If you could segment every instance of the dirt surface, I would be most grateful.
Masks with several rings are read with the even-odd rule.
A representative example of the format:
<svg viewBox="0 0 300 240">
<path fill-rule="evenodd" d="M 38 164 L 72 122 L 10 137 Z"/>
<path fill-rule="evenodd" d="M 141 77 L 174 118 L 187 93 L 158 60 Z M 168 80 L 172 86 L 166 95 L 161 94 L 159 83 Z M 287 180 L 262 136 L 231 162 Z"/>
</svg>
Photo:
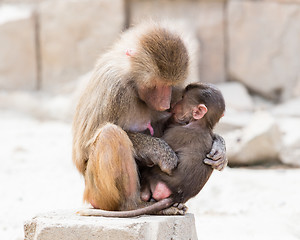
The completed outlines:
<svg viewBox="0 0 300 240">
<path fill-rule="evenodd" d="M 0 239 L 7 240 L 23 239 L 23 222 L 37 214 L 52 210 L 82 208 L 83 180 L 73 165 L 71 158 L 71 125 L 56 121 L 41 121 L 13 113 L 0 111 L 0 141 L 1 145 L 0 158 L 1 165 L 0 170 Z M 269 169 L 228 168 L 222 172 L 214 172 L 210 180 L 199 195 L 188 202 L 189 212 L 194 213 L 196 218 L 196 226 L 199 239 L 219 239 L 242 240 L 267 239 L 274 240 L 278 239 L 293 240 L 300 239 L 300 169 L 283 168 L 277 167 Z"/>
</svg>

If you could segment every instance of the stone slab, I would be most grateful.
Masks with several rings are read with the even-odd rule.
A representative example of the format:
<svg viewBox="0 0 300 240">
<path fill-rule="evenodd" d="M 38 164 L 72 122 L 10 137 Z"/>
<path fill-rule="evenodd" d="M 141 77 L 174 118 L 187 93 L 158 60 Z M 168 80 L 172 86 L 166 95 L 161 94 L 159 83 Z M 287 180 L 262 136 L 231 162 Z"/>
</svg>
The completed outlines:
<svg viewBox="0 0 300 240">
<path fill-rule="evenodd" d="M 24 226 L 25 236 L 25 240 L 81 240 L 94 240 L 98 239 L 105 240 L 155 240 L 164 240 L 168 239 L 177 240 L 181 240 L 185 239 L 196 240 L 197 238 L 195 226 L 194 215 L 192 214 L 187 214 L 184 216 L 143 216 L 135 218 L 116 218 L 94 217 L 85 217 L 77 215 L 75 210 L 67 210 L 65 211 L 59 211 L 41 214 L 26 222 Z"/>
</svg>

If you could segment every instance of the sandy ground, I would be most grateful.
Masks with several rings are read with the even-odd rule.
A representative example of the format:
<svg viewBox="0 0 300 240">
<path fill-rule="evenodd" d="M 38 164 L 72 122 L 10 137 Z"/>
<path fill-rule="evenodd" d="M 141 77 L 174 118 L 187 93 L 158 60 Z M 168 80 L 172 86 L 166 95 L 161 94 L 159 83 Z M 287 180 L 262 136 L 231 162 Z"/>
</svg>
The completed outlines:
<svg viewBox="0 0 300 240">
<path fill-rule="evenodd" d="M 13 113 L 0 111 L 0 142 L 1 146 L 0 157 L 0 240 L 7 240 L 23 239 L 23 222 L 38 214 L 52 210 L 65 209 L 76 209 L 82 207 L 83 179 L 77 172 L 71 161 L 71 128 L 69 124 L 51 121 L 42 122 L 34 119 Z M 195 214 L 198 239 L 228 239 L 232 240 L 249 239 L 291 240 L 300 239 L 300 169 L 234 169 L 228 168 L 222 172 L 214 172 L 208 183 L 199 195 L 188 202 L 189 211 Z"/>
</svg>

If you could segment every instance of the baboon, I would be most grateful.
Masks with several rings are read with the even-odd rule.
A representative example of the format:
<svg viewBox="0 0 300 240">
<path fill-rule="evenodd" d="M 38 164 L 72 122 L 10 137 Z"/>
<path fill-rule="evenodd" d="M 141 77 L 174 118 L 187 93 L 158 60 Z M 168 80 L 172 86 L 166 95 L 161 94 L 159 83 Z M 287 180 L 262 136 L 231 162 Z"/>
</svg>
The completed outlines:
<svg viewBox="0 0 300 240">
<path fill-rule="evenodd" d="M 128 217 L 137 216 L 143 214 L 156 214 L 175 203 L 184 203 L 199 193 L 209 178 L 213 170 L 211 167 L 202 162 L 211 149 L 213 142 L 213 128 L 223 115 L 225 110 L 225 103 L 221 92 L 211 85 L 205 84 L 191 84 L 186 87 L 182 99 L 172 109 L 172 115 L 165 125 L 166 129 L 162 137 L 176 153 L 179 160 L 177 168 L 173 170 L 173 174 L 171 176 L 161 171 L 159 167 L 155 166 L 151 167 L 144 167 L 141 171 L 141 185 L 142 183 L 141 197 L 144 201 L 148 201 L 152 198 L 158 201 L 150 206 L 135 210 L 114 212 L 109 211 L 85 210 L 80 213 L 83 215 L 95 215 L 115 217 Z M 182 208 L 177 211 L 178 215 L 186 212 L 183 204 Z M 173 210 L 172 214 L 176 214 Z"/>
<path fill-rule="evenodd" d="M 187 78 L 189 66 L 189 54 L 181 36 L 156 23 L 147 23 L 131 29 L 124 33 L 116 44 L 100 58 L 96 65 L 91 79 L 83 93 L 76 108 L 73 124 L 73 141 L 72 158 L 78 170 L 85 178 L 84 200 L 90 203 L 93 207 L 108 210 L 130 210 L 146 205 L 140 198 L 140 185 L 136 161 L 156 165 L 164 172 L 171 174 L 173 169 L 177 166 L 178 159 L 175 153 L 164 140 L 142 133 L 146 129 L 152 130 L 151 123 L 159 121 L 170 107 L 172 96 L 182 85 Z M 225 146 L 223 139 L 219 136 L 215 135 L 212 149 L 206 160 L 213 168 L 221 168 L 226 165 Z"/>
</svg>

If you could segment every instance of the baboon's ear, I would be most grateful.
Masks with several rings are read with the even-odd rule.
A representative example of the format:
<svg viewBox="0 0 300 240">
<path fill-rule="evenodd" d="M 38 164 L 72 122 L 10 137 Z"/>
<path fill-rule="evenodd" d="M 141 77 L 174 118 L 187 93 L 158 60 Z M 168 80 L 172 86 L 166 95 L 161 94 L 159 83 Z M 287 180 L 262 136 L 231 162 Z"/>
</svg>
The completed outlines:
<svg viewBox="0 0 300 240">
<path fill-rule="evenodd" d="M 128 57 L 129 55 L 130 57 L 134 55 L 136 51 L 134 50 L 136 49 L 126 49 L 125 53 Z"/>
<path fill-rule="evenodd" d="M 206 114 L 208 110 L 206 106 L 203 104 L 199 104 L 198 106 L 193 108 L 193 118 L 197 120 L 203 118 L 205 114 Z"/>
</svg>

